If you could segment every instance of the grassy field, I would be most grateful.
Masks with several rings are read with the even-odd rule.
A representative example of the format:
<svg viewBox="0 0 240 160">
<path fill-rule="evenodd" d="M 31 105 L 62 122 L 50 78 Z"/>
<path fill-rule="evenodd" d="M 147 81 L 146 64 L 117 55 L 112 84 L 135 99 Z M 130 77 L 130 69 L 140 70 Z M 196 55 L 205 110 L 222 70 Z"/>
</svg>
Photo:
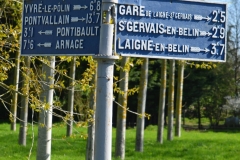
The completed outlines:
<svg viewBox="0 0 240 160">
<path fill-rule="evenodd" d="M 144 153 L 139 153 L 134 151 L 135 145 L 135 129 L 127 129 L 126 146 L 126 160 L 197 160 L 236 160 L 240 159 L 240 133 L 232 131 L 231 132 L 193 131 L 186 131 L 182 130 L 182 134 L 181 138 L 174 137 L 174 141 L 167 141 L 165 135 L 164 140 L 164 144 L 160 144 L 156 142 L 157 126 L 150 126 L 145 130 Z M 85 156 L 86 140 L 80 136 L 86 134 L 86 128 L 80 128 L 76 129 L 82 134 L 77 134 L 71 138 L 65 138 L 65 134 L 66 130 L 64 125 L 56 124 L 53 128 L 52 155 L 52 160 L 84 160 Z M 31 127 L 29 130 L 27 146 L 25 147 L 18 145 L 18 132 L 14 132 L 10 131 L 10 126 L 6 123 L 2 123 L 0 126 L 0 160 L 26 160 L 28 157 L 32 141 Z M 34 140 L 35 140 L 32 151 L 31 160 L 36 159 L 37 130 L 37 126 L 34 126 Z M 113 129 L 113 151 L 112 155 L 114 155 L 115 133 L 115 129 Z M 166 136 L 166 129 L 165 134 Z"/>
</svg>

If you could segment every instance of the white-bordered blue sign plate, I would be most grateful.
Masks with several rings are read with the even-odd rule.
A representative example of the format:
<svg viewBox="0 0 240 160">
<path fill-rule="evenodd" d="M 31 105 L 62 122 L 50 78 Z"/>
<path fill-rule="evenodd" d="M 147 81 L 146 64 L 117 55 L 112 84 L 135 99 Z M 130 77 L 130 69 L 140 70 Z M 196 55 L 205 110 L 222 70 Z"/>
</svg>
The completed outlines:
<svg viewBox="0 0 240 160">
<path fill-rule="evenodd" d="M 21 50 L 21 55 L 47 55 L 45 56 L 54 55 L 90 55 L 99 53 L 100 30 L 101 8 L 101 0 L 24 0 L 23 9 L 22 27 Z"/>
<path fill-rule="evenodd" d="M 141 6 L 122 4 L 117 4 L 116 40 L 115 47 L 117 53 L 123 56 L 138 57 L 156 58 L 177 59 L 226 62 L 226 44 L 227 30 L 226 26 L 227 16 L 227 5 L 224 3 L 211 3 L 192 1 L 164 0 L 141 0 Z"/>
</svg>

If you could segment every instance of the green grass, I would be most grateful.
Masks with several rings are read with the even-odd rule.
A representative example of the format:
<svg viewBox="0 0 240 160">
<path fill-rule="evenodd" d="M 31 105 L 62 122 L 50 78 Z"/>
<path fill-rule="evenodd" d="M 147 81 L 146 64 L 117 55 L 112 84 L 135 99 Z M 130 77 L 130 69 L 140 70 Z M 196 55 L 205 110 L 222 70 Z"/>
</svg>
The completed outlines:
<svg viewBox="0 0 240 160">
<path fill-rule="evenodd" d="M 198 118 L 194 118 L 190 119 L 189 118 L 185 118 L 185 124 L 190 125 L 198 125 Z M 201 118 L 201 121 L 202 125 L 210 125 L 209 119 L 207 118 Z"/>
<path fill-rule="evenodd" d="M 86 141 L 85 139 L 81 137 L 81 135 L 85 135 L 87 130 L 84 128 L 76 129 L 81 133 L 77 134 L 77 131 L 72 138 L 65 138 L 66 131 L 65 126 L 66 125 L 59 124 L 55 124 L 53 128 L 52 153 L 51 159 L 54 160 L 84 160 L 85 155 L 85 151 Z M 27 142 L 27 146 L 25 147 L 18 145 L 18 127 L 16 132 L 14 132 L 10 131 L 10 125 L 5 123 L 6 124 L 0 124 L 0 160 L 26 160 L 29 154 L 30 148 L 31 148 L 32 138 L 31 126 L 28 127 L 30 127 L 28 131 Z M 35 125 L 34 128 L 34 145 L 33 147 L 31 156 L 31 160 L 35 160 L 36 158 L 37 135 L 37 125 Z"/>
<path fill-rule="evenodd" d="M 145 130 L 144 149 L 144 153 L 135 152 L 135 129 L 128 129 L 126 136 L 126 160 L 227 160 L 235 160 L 239 159 L 240 147 L 240 132 L 216 132 L 208 131 L 204 132 L 194 131 L 186 131 L 182 130 L 182 135 L 180 138 L 174 137 L 173 141 L 166 141 L 166 129 L 164 136 L 164 143 L 160 144 L 156 142 L 157 126 L 150 126 Z M 52 154 L 51 160 L 85 160 L 86 139 L 81 138 L 80 134 L 76 134 L 76 136 L 71 138 L 65 138 L 65 131 L 66 133 L 65 125 L 57 124 L 53 128 Z M 25 147 L 18 145 L 18 132 L 14 132 L 10 131 L 10 125 L 5 123 L 0 125 L 0 160 L 26 160 L 28 156 L 32 141 L 30 127 L 28 134 L 27 146 Z M 37 131 L 37 126 L 34 126 L 35 130 L 35 140 L 31 158 L 32 160 L 36 159 Z M 115 129 L 113 129 L 113 151 L 112 155 L 114 155 L 115 143 Z M 86 128 L 81 128 L 77 130 L 83 134 L 86 134 Z"/>
</svg>

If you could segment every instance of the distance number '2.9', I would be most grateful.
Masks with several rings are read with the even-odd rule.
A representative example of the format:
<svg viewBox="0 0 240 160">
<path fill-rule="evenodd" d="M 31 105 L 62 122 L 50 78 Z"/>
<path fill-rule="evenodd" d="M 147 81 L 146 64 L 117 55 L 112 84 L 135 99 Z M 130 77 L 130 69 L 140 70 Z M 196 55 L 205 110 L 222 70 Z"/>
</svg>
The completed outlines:
<svg viewBox="0 0 240 160">
<path fill-rule="evenodd" d="M 213 27 L 212 30 L 213 31 L 212 38 L 217 38 L 224 39 L 225 37 L 225 28 L 221 27 L 222 28 L 218 27 Z M 217 36 L 218 32 L 218 29 L 220 34 L 219 37 Z"/>
</svg>

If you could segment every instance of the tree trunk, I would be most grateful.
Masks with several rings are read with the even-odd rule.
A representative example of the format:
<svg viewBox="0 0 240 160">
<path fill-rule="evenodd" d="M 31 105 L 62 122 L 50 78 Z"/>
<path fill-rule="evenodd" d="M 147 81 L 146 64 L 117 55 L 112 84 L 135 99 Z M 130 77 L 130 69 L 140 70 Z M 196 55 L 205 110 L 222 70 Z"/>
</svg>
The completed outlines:
<svg viewBox="0 0 240 160">
<path fill-rule="evenodd" d="M 68 109 L 71 119 L 67 121 L 67 131 L 66 136 L 69 137 L 72 135 L 73 121 L 74 116 L 73 118 L 74 99 L 74 84 L 75 78 L 76 62 L 76 58 L 75 56 L 73 57 L 72 58 L 70 71 L 70 75 L 71 79 L 69 79 L 69 88 L 70 86 L 68 93 Z"/>
<path fill-rule="evenodd" d="M 169 80 L 169 84 L 168 101 L 168 131 L 167 140 L 171 141 L 172 139 L 173 141 L 173 128 L 174 112 L 174 88 L 175 72 L 175 60 L 170 60 L 170 66 L 169 77 L 170 75 Z"/>
<path fill-rule="evenodd" d="M 115 156 L 120 158 L 123 159 L 125 158 L 125 146 L 126 122 L 127 112 L 126 107 L 127 109 L 127 101 L 128 93 L 127 95 L 128 89 L 128 83 L 129 75 L 129 71 L 125 71 L 121 70 L 120 75 L 120 79 L 122 79 L 120 82 L 120 89 L 124 92 L 122 96 L 122 94 L 119 94 L 119 96 L 118 100 L 119 104 L 123 106 L 125 108 L 123 108 L 120 106 L 118 106 L 117 111 L 117 120 L 116 137 Z M 129 57 L 123 57 L 121 66 L 124 68 L 127 63 L 128 63 L 129 59 Z"/>
<path fill-rule="evenodd" d="M 23 75 L 23 87 L 24 91 L 23 92 L 23 96 L 21 98 L 21 113 L 20 117 L 21 121 L 20 120 L 19 137 L 19 144 L 25 146 L 26 146 L 26 140 L 27 142 L 26 136 L 27 138 L 27 133 L 28 115 L 28 103 L 29 83 L 29 70 L 28 70 L 30 67 L 30 57 L 28 56 L 26 57 L 24 57 L 25 67 L 27 68 L 26 72 L 24 77 Z"/>
<path fill-rule="evenodd" d="M 161 74 L 161 85 L 160 92 L 159 103 L 158 120 L 158 124 L 157 141 L 160 142 L 162 144 L 163 144 L 163 140 L 164 124 L 165 107 L 166 90 L 167 72 L 167 61 L 165 58 L 163 61 L 162 59 Z"/>
<path fill-rule="evenodd" d="M 182 117 L 181 119 L 182 109 L 182 103 L 183 89 L 183 85 L 184 69 L 184 61 L 179 61 L 180 65 L 179 63 L 178 74 L 178 83 L 177 92 L 176 109 L 176 119 L 175 132 L 175 136 L 181 137 L 181 121 Z"/>
<path fill-rule="evenodd" d="M 139 114 L 143 114 L 145 113 L 146 103 L 147 90 L 148 78 L 148 62 L 149 62 L 148 58 L 145 58 L 142 65 L 141 70 L 140 87 L 138 97 L 138 106 L 137 111 Z M 137 119 L 136 137 L 136 141 L 135 148 L 136 151 L 143 152 L 143 144 L 144 132 L 145 118 L 142 116 L 138 116 Z"/>
<path fill-rule="evenodd" d="M 201 120 L 201 116 L 200 103 L 198 98 L 197 102 L 198 116 L 198 129 L 202 129 Z"/>
<path fill-rule="evenodd" d="M 95 73 L 94 79 L 92 81 L 92 86 L 93 84 L 94 88 L 92 88 L 90 97 L 91 97 L 90 103 L 89 104 L 89 108 L 93 110 L 94 111 L 92 119 L 93 119 L 93 121 L 88 123 L 88 136 L 86 150 L 86 160 L 94 160 L 94 148 L 95 132 L 95 118 L 96 102 L 96 91 L 97 85 L 96 87 L 97 83 L 97 70 Z"/>
<path fill-rule="evenodd" d="M 20 54 L 21 53 L 17 52 L 15 62 L 15 67 L 14 71 L 13 84 L 15 91 L 14 90 L 13 95 L 11 107 L 11 112 L 10 116 L 11 122 L 11 129 L 12 131 L 16 131 L 16 124 L 17 110 L 18 92 L 19 80 L 19 76 L 20 60 Z"/>
<path fill-rule="evenodd" d="M 43 70 L 42 74 L 46 73 L 45 74 L 45 83 L 42 83 L 42 88 L 43 90 L 41 94 L 40 99 L 44 105 L 40 107 L 39 119 L 38 130 L 38 135 L 37 154 L 37 160 L 50 160 L 51 158 L 51 151 L 52 131 L 52 114 L 53 108 L 52 110 L 53 100 L 53 88 L 49 87 L 54 84 L 54 75 L 55 61 L 55 57 L 53 56 L 47 58 L 50 62 L 50 68 L 48 65 L 44 64 L 42 70 Z"/>
<path fill-rule="evenodd" d="M 185 109 L 184 107 L 183 114 L 183 126 L 185 126 Z"/>
</svg>

